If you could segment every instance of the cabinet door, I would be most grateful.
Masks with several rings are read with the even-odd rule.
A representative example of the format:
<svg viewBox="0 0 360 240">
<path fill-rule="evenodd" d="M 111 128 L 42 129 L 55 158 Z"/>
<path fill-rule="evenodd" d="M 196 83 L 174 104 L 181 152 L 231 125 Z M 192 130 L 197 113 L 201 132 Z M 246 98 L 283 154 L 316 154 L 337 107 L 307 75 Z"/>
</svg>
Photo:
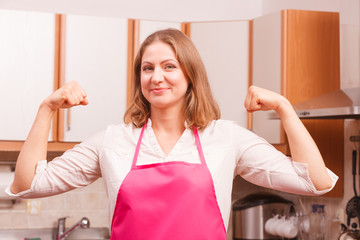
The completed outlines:
<svg viewBox="0 0 360 240">
<path fill-rule="evenodd" d="M 64 136 L 61 140 L 73 142 L 81 141 L 104 129 L 110 124 L 117 124 L 123 121 L 123 116 L 126 109 L 126 91 L 127 57 L 127 19 L 83 16 L 67 15 L 65 19 L 63 37 L 64 54 L 62 58 L 62 66 L 63 78 L 65 82 L 72 81 L 77 81 L 84 89 L 88 96 L 89 105 L 75 107 L 65 111 L 64 122 Z"/>
<path fill-rule="evenodd" d="M 172 22 L 160 21 L 156 21 L 140 20 L 139 31 L 139 44 L 141 44 L 146 38 L 148 36 L 154 32 L 156 31 L 165 29 L 170 28 L 174 28 L 180 30 L 181 30 L 181 23 Z"/>
<path fill-rule="evenodd" d="M 241 125 L 247 127 L 247 112 L 244 107 L 244 100 L 246 96 L 248 85 L 249 28 L 249 21 L 225 21 L 223 22 L 215 22 L 191 23 L 190 30 L 192 40 L 196 46 L 203 60 L 214 96 L 218 103 L 221 111 L 221 118 L 236 121 Z"/>
<path fill-rule="evenodd" d="M 0 110 L 1 114 L 0 123 L 0 140 L 25 140 L 33 122 L 38 108 L 42 100 L 48 96 L 53 91 L 54 85 L 54 54 L 55 32 L 55 15 L 47 13 L 40 13 L 0 10 Z M 50 135 L 49 140 L 53 140 Z"/>
<path fill-rule="evenodd" d="M 256 18 L 253 21 L 253 37 L 252 52 L 253 56 L 252 69 L 252 84 L 281 94 L 281 55 L 282 51 L 281 46 L 281 11 Z M 269 142 L 273 144 L 279 144 L 284 142 L 281 136 L 281 124 L 279 119 L 269 119 L 270 112 L 265 112 L 259 111 L 253 113 L 252 130 L 257 134 L 263 137 Z"/>
</svg>

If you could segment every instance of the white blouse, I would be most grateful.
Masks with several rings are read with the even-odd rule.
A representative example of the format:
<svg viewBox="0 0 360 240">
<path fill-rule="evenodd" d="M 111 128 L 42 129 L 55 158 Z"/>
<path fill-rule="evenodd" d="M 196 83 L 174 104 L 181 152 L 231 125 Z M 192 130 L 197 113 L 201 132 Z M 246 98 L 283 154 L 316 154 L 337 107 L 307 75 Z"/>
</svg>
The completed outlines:
<svg viewBox="0 0 360 240">
<path fill-rule="evenodd" d="M 332 180 L 332 188 L 320 192 L 316 190 L 309 176 L 307 164 L 295 162 L 275 149 L 272 145 L 253 133 L 231 121 L 223 120 L 215 120 L 207 128 L 199 132 L 200 139 L 207 165 L 213 178 L 217 200 L 219 205 L 226 228 L 228 224 L 231 210 L 231 197 L 233 178 L 238 174 L 248 181 L 261 186 L 296 194 L 307 195 L 319 195 L 330 191 L 334 186 L 338 178 L 334 173 L 327 170 Z M 109 215 L 112 219 L 118 191 L 123 180 L 130 170 L 136 145 L 140 134 L 141 128 L 135 128 L 131 125 L 120 124 L 110 126 L 105 130 L 67 151 L 61 156 L 49 162 L 42 160 L 37 163 L 36 174 L 32 182 L 30 189 L 16 194 L 11 194 L 9 185 L 6 191 L 9 195 L 27 198 L 36 198 L 50 196 L 88 185 L 100 177 L 103 178 L 109 201 Z M 139 165 L 162 162 L 175 161 L 182 161 L 200 164 L 200 160 L 193 133 L 191 129 L 186 129 L 170 153 L 166 157 L 159 145 L 149 120 L 144 134 L 137 163 Z"/>
</svg>

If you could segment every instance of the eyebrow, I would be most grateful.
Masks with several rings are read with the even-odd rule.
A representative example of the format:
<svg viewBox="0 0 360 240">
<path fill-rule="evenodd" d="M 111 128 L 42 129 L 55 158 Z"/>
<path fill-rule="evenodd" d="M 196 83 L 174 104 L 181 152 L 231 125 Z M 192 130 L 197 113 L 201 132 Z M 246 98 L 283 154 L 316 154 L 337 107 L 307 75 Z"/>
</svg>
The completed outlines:
<svg viewBox="0 0 360 240">
<path fill-rule="evenodd" d="M 175 59 L 169 58 L 171 59 L 166 59 L 162 61 L 161 60 L 161 64 L 168 61 L 172 61 L 177 63 L 178 65 L 178 61 Z M 148 61 L 145 61 L 140 64 L 142 65 L 146 63 L 152 64 L 152 63 Z"/>
</svg>

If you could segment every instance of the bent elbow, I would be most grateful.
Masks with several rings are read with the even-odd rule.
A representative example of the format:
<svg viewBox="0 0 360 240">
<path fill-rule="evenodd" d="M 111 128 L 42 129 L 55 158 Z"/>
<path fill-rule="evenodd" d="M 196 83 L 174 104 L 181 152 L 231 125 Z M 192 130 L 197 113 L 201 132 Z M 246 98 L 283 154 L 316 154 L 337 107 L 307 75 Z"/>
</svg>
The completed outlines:
<svg viewBox="0 0 360 240">
<path fill-rule="evenodd" d="M 333 186 L 333 184 L 330 178 L 328 181 L 325 181 L 317 186 L 315 186 L 317 191 L 321 191 L 330 190 Z"/>
<path fill-rule="evenodd" d="M 11 193 L 13 194 L 17 194 L 19 193 L 27 190 L 30 189 L 30 185 L 28 186 L 24 184 L 20 185 L 19 184 L 15 184 L 13 183 L 10 188 Z"/>
</svg>

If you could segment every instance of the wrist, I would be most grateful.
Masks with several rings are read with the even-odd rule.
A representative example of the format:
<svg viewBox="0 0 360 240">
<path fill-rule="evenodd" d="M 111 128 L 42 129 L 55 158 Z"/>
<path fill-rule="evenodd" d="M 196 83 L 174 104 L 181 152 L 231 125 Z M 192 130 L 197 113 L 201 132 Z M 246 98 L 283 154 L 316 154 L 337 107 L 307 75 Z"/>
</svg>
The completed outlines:
<svg viewBox="0 0 360 240">
<path fill-rule="evenodd" d="M 48 104 L 43 101 L 40 105 L 39 108 L 38 112 L 44 114 L 48 115 L 48 116 L 52 117 L 56 111 L 56 109 L 51 108 Z"/>
<path fill-rule="evenodd" d="M 288 99 L 287 99 L 284 97 L 282 97 L 282 99 L 279 104 L 277 109 L 275 110 L 280 117 L 292 112 L 294 112 L 294 110 L 291 104 Z"/>
</svg>

